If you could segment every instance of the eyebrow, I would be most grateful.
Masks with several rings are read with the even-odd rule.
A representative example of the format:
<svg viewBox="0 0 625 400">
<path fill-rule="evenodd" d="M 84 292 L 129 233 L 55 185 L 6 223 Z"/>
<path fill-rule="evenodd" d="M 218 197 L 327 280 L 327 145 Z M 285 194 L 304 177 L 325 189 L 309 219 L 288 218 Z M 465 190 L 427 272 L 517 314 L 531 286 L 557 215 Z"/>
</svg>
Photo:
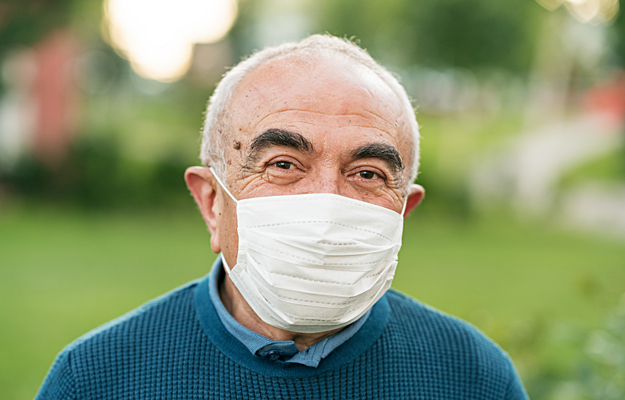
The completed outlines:
<svg viewBox="0 0 625 400">
<path fill-rule="evenodd" d="M 403 171 L 404 167 L 400 154 L 395 147 L 384 143 L 370 143 L 353 150 L 351 154 L 352 159 L 357 160 L 367 158 L 376 158 L 381 160 L 388 164 L 395 174 L 396 173 Z"/>
<path fill-rule="evenodd" d="M 261 151 L 274 146 L 281 146 L 291 148 L 302 152 L 309 153 L 313 153 L 313 146 L 311 142 L 300 134 L 298 133 L 276 128 L 272 128 L 265 131 L 253 139 L 252 143 L 250 145 L 250 150 L 247 158 L 248 162 L 255 160 Z"/>
<path fill-rule="evenodd" d="M 294 149 L 301 152 L 308 153 L 312 153 L 314 149 L 312 143 L 307 139 L 298 133 L 276 128 L 272 128 L 265 131 L 253 139 L 251 144 L 249 153 L 246 158 L 246 166 L 258 158 L 259 153 L 268 148 L 275 146 L 282 146 Z M 396 148 L 386 143 L 369 143 L 353 150 L 350 157 L 354 160 L 369 158 L 376 158 L 385 162 L 392 170 L 396 174 L 403 171 L 404 167 L 401 156 Z"/>
</svg>

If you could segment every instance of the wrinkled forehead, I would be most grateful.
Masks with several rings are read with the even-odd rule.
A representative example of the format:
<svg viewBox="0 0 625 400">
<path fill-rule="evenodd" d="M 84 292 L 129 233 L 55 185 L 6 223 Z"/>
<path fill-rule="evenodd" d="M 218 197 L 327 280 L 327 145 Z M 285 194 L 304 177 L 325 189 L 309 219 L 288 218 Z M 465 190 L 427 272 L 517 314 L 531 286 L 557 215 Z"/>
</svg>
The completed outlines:
<svg viewBox="0 0 625 400">
<path fill-rule="evenodd" d="M 351 60 L 340 54 L 318 54 L 306 56 L 287 56 L 267 61 L 248 74 L 239 84 L 230 103 L 229 111 L 234 123 L 245 121 L 249 124 L 255 124 L 267 114 L 277 110 L 290 108 L 337 115 L 352 114 L 361 115 L 366 114 L 385 115 L 403 125 L 407 116 L 401 101 L 395 92 L 372 70 Z"/>
</svg>

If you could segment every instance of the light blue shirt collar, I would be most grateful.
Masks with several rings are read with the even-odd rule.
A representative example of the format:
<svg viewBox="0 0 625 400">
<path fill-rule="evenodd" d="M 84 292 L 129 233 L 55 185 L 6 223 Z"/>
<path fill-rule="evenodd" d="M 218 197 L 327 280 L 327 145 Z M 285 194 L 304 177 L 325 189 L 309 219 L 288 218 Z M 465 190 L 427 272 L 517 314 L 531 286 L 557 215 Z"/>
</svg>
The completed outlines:
<svg viewBox="0 0 625 400">
<path fill-rule="evenodd" d="M 370 315 L 370 309 L 362 317 L 341 331 L 316 343 L 304 350 L 299 351 L 293 341 L 282 341 L 272 340 L 246 328 L 234 319 L 225 308 L 219 296 L 218 286 L 224 278 L 223 265 L 220 258 L 213 267 L 209 281 L 209 293 L 212 302 L 222 323 L 229 333 L 245 345 L 252 354 L 272 360 L 305 365 L 311 367 L 317 367 L 323 358 L 327 357 L 331 352 L 352 337 L 362 326 Z"/>
</svg>

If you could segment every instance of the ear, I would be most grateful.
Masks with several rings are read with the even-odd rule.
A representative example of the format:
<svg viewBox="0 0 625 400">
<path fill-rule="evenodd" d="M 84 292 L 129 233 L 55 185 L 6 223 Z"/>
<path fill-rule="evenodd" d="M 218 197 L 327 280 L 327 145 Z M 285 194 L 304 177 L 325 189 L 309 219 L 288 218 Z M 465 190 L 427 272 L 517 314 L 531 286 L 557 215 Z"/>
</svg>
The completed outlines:
<svg viewBox="0 0 625 400">
<path fill-rule="evenodd" d="M 410 188 L 410 193 L 409 193 L 404 214 L 404 218 L 407 218 L 410 213 L 418 206 L 423 199 L 425 193 L 424 188 L 420 185 L 412 184 Z"/>
<path fill-rule="evenodd" d="M 216 187 L 216 182 L 209 168 L 196 166 L 188 168 L 185 172 L 185 179 L 187 186 L 191 193 L 210 232 L 211 248 L 214 253 L 219 253 L 221 250 L 219 239 L 219 225 L 216 217 L 221 214 L 220 206 L 220 202 L 216 201 L 217 194 Z"/>
</svg>

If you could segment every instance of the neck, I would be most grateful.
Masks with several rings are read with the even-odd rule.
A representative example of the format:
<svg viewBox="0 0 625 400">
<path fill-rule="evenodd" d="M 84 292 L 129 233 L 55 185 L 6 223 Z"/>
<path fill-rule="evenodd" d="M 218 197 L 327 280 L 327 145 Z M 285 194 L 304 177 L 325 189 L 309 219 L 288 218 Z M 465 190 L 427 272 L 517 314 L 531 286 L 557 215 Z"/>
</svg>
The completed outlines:
<svg viewBox="0 0 625 400">
<path fill-rule="evenodd" d="M 272 340 L 288 341 L 287 340 L 293 341 L 299 350 L 303 350 L 320 341 L 340 331 L 345 328 L 340 328 L 326 332 L 314 333 L 301 333 L 288 331 L 274 327 L 262 321 L 245 300 L 239 291 L 232 282 L 227 274 L 219 287 L 219 296 L 224 306 L 234 319 L 246 328 Z"/>
</svg>

